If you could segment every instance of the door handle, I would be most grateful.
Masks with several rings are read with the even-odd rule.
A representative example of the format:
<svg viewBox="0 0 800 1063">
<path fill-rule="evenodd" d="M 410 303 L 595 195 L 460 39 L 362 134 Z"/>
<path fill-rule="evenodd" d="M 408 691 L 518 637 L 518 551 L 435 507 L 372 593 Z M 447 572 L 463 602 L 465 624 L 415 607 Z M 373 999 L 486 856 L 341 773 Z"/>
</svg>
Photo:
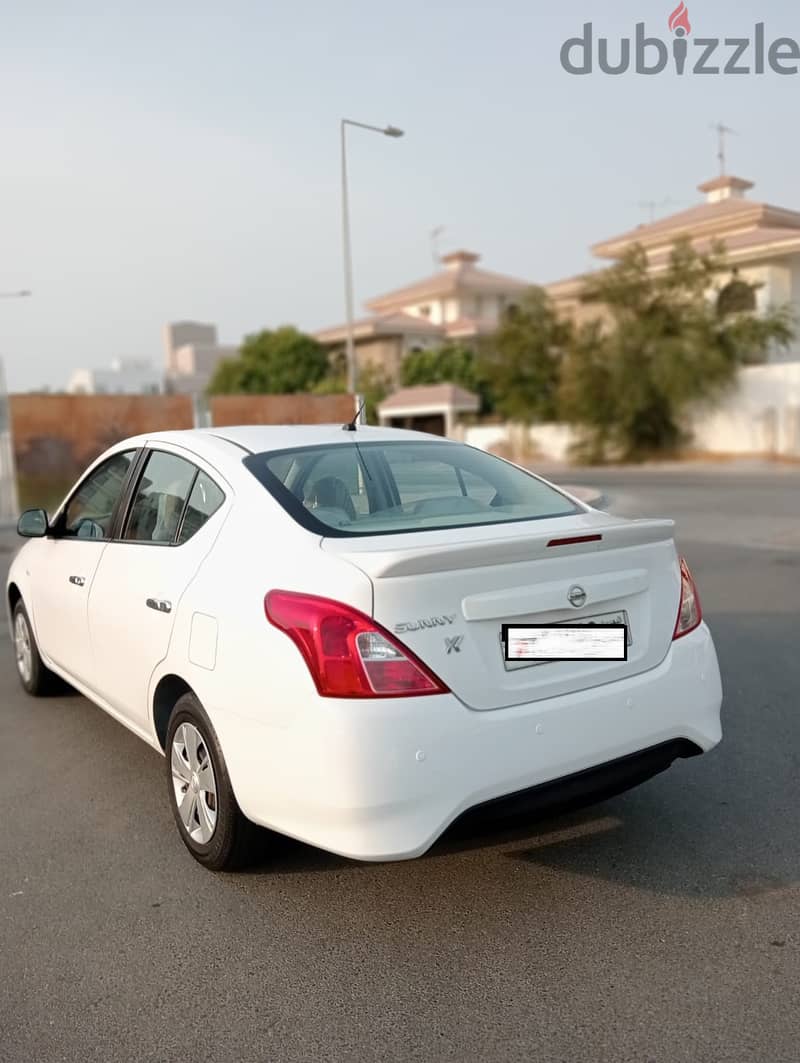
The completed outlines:
<svg viewBox="0 0 800 1063">
<path fill-rule="evenodd" d="M 69 577 L 69 582 L 74 585 L 82 588 L 85 584 L 85 578 L 81 576 L 76 576 L 74 575 Z"/>
<path fill-rule="evenodd" d="M 147 598 L 146 603 L 147 607 L 156 611 L 164 613 L 170 613 L 172 608 L 171 602 L 164 600 L 151 598 Z"/>
</svg>

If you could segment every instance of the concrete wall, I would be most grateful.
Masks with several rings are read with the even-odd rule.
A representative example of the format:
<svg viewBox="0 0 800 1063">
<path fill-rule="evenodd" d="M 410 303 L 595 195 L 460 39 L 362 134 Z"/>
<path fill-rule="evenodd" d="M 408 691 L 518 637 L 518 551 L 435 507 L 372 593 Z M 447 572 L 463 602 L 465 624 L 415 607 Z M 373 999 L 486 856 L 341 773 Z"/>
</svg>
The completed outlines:
<svg viewBox="0 0 800 1063">
<path fill-rule="evenodd" d="M 104 396 L 27 394 L 11 396 L 8 402 L 21 507 L 40 505 L 53 509 L 86 466 L 108 447 L 127 437 L 158 431 L 193 428 L 196 420 L 193 399 L 187 395 L 131 396 Z M 349 395 L 322 396 L 300 395 L 266 396 L 217 396 L 207 402 L 214 425 L 302 423 L 343 423 L 354 415 L 354 401 Z"/>
<path fill-rule="evenodd" d="M 751 367 L 741 371 L 737 387 L 719 406 L 707 408 L 698 407 L 693 418 L 694 449 L 713 453 L 752 454 L 800 457 L 800 361 Z"/>
<path fill-rule="evenodd" d="M 562 462 L 568 461 L 570 448 L 575 438 L 573 430 L 567 425 L 554 423 L 534 426 L 529 433 L 529 444 L 535 456 L 539 456 Z"/>
<path fill-rule="evenodd" d="M 21 504 L 52 506 L 91 461 L 111 445 L 129 436 L 160 430 L 191 428 L 194 420 L 191 399 L 182 396 L 64 395 L 27 394 L 10 396 L 10 417 Z"/>
<path fill-rule="evenodd" d="M 453 436 L 472 446 L 488 452 L 496 446 L 504 446 L 509 440 L 509 426 L 502 424 L 484 426 L 480 425 L 467 427 L 459 426 Z"/>
<path fill-rule="evenodd" d="M 453 436 L 470 445 L 488 451 L 495 451 L 515 460 L 526 458 L 540 458 L 560 462 L 568 462 L 570 447 L 576 435 L 567 424 L 550 423 L 529 427 L 513 424 L 501 425 L 460 427 Z"/>
<path fill-rule="evenodd" d="M 6 392 L 4 366 L 0 358 L 0 527 L 6 524 L 15 522 L 18 515 L 18 506 L 16 476 L 10 427 L 10 418 L 8 397 Z"/>
<path fill-rule="evenodd" d="M 737 386 L 716 405 L 695 407 L 689 422 L 694 438 L 687 448 L 693 452 L 714 455 L 729 455 L 800 458 L 800 361 L 745 368 L 740 371 Z M 560 462 L 568 460 L 570 447 L 575 437 L 569 425 L 545 424 L 527 428 L 513 425 L 479 426 L 459 429 L 458 438 L 482 449 L 507 449 L 517 455 L 526 454 Z"/>
<path fill-rule="evenodd" d="M 215 396 L 209 398 L 208 402 L 212 423 L 216 426 L 251 424 L 310 424 L 343 423 L 353 418 L 355 412 L 353 399 L 349 394 L 322 396 L 300 394 L 296 395 L 261 395 Z"/>
</svg>

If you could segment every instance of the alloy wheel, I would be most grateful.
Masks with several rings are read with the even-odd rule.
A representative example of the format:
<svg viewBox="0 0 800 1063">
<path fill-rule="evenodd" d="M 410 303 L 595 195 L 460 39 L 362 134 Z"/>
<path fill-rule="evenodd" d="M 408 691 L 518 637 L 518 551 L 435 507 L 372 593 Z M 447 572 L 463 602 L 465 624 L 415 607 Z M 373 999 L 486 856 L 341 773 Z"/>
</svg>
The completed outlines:
<svg viewBox="0 0 800 1063">
<path fill-rule="evenodd" d="M 30 683 L 33 671 L 33 657 L 31 636 L 27 621 L 23 613 L 19 611 L 15 619 L 14 630 L 16 663 L 20 676 L 25 683 Z"/>
<path fill-rule="evenodd" d="M 216 781 L 209 751 L 202 734 L 192 723 L 184 722 L 177 729 L 173 737 L 170 754 L 172 778 L 176 805 L 182 823 L 190 839 L 200 844 L 208 844 L 213 836 L 217 821 L 218 805 Z"/>
</svg>

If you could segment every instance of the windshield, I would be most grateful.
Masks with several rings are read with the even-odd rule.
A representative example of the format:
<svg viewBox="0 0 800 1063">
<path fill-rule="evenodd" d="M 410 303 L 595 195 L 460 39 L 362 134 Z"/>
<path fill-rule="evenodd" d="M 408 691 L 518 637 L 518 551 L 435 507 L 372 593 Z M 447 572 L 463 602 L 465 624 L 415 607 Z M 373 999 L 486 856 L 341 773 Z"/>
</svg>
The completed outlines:
<svg viewBox="0 0 800 1063">
<path fill-rule="evenodd" d="M 319 534 L 338 537 L 405 533 L 437 529 L 458 528 L 559 517 L 582 512 L 571 500 L 541 480 L 489 454 L 458 443 L 418 442 L 352 443 L 306 447 L 248 456 L 243 463 L 301 525 Z"/>
</svg>

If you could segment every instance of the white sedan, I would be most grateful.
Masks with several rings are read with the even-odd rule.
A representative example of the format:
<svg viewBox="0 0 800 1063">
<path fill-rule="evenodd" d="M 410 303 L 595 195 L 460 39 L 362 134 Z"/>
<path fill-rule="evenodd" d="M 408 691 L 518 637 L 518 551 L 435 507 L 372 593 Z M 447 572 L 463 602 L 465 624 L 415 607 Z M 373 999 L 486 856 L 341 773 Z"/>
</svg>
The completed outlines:
<svg viewBox="0 0 800 1063">
<path fill-rule="evenodd" d="M 17 530 L 28 539 L 11 566 L 6 593 L 20 680 L 29 694 L 40 695 L 58 675 L 165 755 L 169 797 L 181 839 L 199 862 L 215 870 L 245 862 L 256 824 L 361 861 L 418 857 L 463 812 L 502 800 L 535 806 L 621 791 L 668 767 L 675 759 L 708 751 L 720 741 L 721 684 L 715 650 L 689 569 L 676 552 L 671 520 L 629 521 L 592 509 L 539 477 L 474 448 L 411 431 L 338 426 L 225 428 L 161 433 L 120 442 L 95 461 L 52 518 L 41 509 L 24 512 Z M 615 659 L 517 660 L 508 654 L 508 630 L 573 629 L 586 624 L 617 630 L 626 647 Z"/>
</svg>

